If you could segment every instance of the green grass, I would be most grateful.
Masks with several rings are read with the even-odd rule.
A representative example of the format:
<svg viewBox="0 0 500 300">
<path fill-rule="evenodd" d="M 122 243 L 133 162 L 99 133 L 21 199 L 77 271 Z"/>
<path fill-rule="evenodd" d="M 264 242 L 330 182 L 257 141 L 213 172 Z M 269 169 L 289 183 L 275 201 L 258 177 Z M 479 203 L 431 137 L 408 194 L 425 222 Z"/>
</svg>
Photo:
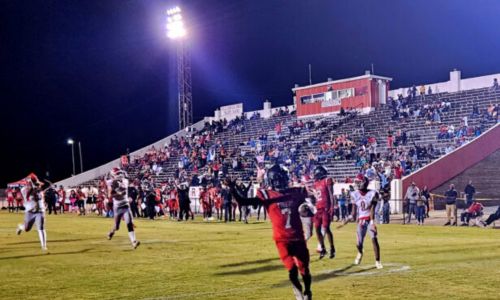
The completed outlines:
<svg viewBox="0 0 500 300">
<path fill-rule="evenodd" d="M 97 217 L 47 216 L 47 224 L 49 255 L 41 252 L 36 231 L 15 235 L 15 225 L 23 220 L 23 214 L 10 214 L 2 212 L 0 216 L 0 299 L 238 299 L 294 299 L 287 279 L 287 274 L 277 256 L 269 223 L 233 224 L 193 222 L 183 223 L 164 220 L 150 221 L 137 219 L 137 237 L 143 243 L 136 251 L 131 250 L 126 231 L 123 227 L 110 242 L 105 238 L 113 220 Z M 313 296 L 317 299 L 498 299 L 500 290 L 500 231 L 490 229 L 431 226 L 425 227 L 394 225 L 379 226 L 379 234 L 384 270 L 373 269 L 373 251 L 368 239 L 365 248 L 365 256 L 361 266 L 351 266 L 355 253 L 355 226 L 351 224 L 334 232 L 338 258 L 318 260 L 315 252 L 316 242 L 315 237 L 308 243 L 312 254 L 311 271 L 313 275 Z"/>
</svg>

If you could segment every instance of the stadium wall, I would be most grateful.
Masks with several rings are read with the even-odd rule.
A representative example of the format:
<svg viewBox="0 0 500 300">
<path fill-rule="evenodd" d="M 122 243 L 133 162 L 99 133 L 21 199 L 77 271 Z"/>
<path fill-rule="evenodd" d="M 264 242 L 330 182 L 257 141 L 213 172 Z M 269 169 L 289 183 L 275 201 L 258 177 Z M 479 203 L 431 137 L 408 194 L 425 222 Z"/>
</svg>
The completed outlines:
<svg viewBox="0 0 500 300">
<path fill-rule="evenodd" d="M 465 79 L 461 79 L 461 71 L 457 70 L 454 70 L 449 73 L 449 80 L 445 82 L 429 83 L 423 85 L 426 87 L 426 93 L 429 86 L 431 86 L 433 93 L 456 92 L 475 89 L 483 88 L 492 86 L 494 78 L 500 79 L 500 73 L 476 77 L 469 78 Z M 412 87 L 404 87 L 396 89 L 389 91 L 389 97 L 396 98 L 401 93 L 405 98 L 407 95 L 407 90 Z M 417 85 L 417 89 L 421 84 Z"/>
<path fill-rule="evenodd" d="M 474 140 L 425 166 L 421 169 L 403 178 L 402 183 L 402 192 L 404 193 L 411 182 L 415 182 L 420 187 L 427 186 L 429 190 L 432 190 L 478 163 L 499 149 L 500 149 L 500 122 Z"/>
</svg>

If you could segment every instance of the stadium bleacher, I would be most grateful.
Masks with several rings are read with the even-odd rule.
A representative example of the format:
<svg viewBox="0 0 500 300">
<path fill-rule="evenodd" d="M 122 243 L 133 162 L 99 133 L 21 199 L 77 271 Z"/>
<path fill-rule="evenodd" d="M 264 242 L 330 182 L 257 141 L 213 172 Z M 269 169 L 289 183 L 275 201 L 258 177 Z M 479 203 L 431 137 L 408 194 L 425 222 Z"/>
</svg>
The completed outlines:
<svg viewBox="0 0 500 300">
<path fill-rule="evenodd" d="M 299 120 L 293 113 L 276 116 L 265 119 L 261 118 L 245 119 L 238 121 L 243 128 L 241 132 L 235 133 L 234 126 L 229 125 L 220 132 L 214 133 L 210 141 L 205 143 L 203 147 L 207 150 L 215 145 L 218 140 L 228 154 L 235 153 L 238 158 L 246 167 L 238 170 L 228 167 L 229 175 L 248 179 L 251 175 L 255 176 L 256 171 L 254 162 L 256 154 L 248 144 L 249 140 L 257 141 L 261 135 L 267 135 L 267 141 L 262 141 L 264 151 L 274 147 L 281 149 L 281 153 L 289 154 L 290 148 L 296 148 L 296 160 L 299 165 L 307 164 L 309 154 L 318 155 L 320 151 L 319 144 L 307 142 L 315 139 L 320 143 L 334 136 L 345 134 L 359 147 L 363 137 L 374 137 L 377 141 L 377 150 L 382 160 L 389 151 L 386 141 L 388 130 L 393 132 L 402 131 L 407 132 L 408 140 L 406 144 L 398 146 L 397 151 L 405 153 L 415 144 L 421 146 L 432 145 L 436 151 L 433 160 L 444 154 L 447 148 L 457 146 L 456 139 L 438 139 L 437 135 L 442 124 L 454 126 L 458 129 L 463 123 L 463 118 L 468 116 L 468 126 L 473 128 L 480 127 L 483 132 L 497 122 L 493 119 L 485 120 L 482 116 L 471 118 L 473 105 L 477 105 L 483 113 L 491 103 L 498 103 L 500 98 L 500 92 L 485 88 L 451 93 L 444 93 L 429 95 L 424 99 L 419 96 L 409 103 L 409 107 L 421 108 L 426 104 L 432 103 L 447 102 L 451 103 L 451 107 L 445 112 L 441 114 L 441 124 L 432 124 L 427 124 L 425 118 L 410 116 L 406 117 L 392 118 L 393 112 L 390 105 L 384 105 L 367 114 L 349 114 L 343 117 L 336 114 L 317 117 L 301 118 L 303 123 L 312 122 L 320 125 L 307 130 L 302 130 L 299 135 L 292 135 L 289 128 Z M 342 181 L 347 177 L 353 177 L 360 171 L 360 167 L 353 158 L 340 160 L 333 157 L 327 157 L 321 163 L 326 166 L 331 176 L 338 181 Z M 172 151 L 169 159 L 158 163 L 162 169 L 158 174 L 152 174 L 151 178 L 154 184 L 159 185 L 173 179 L 176 175 L 181 151 Z M 141 167 L 132 163 L 127 169 L 132 178 L 137 178 L 141 171 Z M 190 178 L 194 174 L 200 175 L 206 172 L 207 165 L 197 170 L 187 169 L 186 178 Z M 432 160 L 427 158 L 418 160 L 417 166 L 421 167 Z M 97 178 L 82 184 L 86 186 L 97 185 Z M 278 138 L 275 131 L 276 124 L 281 124 L 281 134 Z M 228 155 L 223 162 L 230 166 L 232 157 Z M 195 134 L 201 135 L 210 131 L 205 129 Z M 360 122 L 364 124 L 364 135 L 359 126 Z M 475 135 L 465 137 L 465 141 L 470 141 Z M 221 147 L 216 147 L 218 153 Z M 241 156 L 242 149 L 245 155 Z M 414 166 L 412 172 L 418 167 Z"/>
</svg>

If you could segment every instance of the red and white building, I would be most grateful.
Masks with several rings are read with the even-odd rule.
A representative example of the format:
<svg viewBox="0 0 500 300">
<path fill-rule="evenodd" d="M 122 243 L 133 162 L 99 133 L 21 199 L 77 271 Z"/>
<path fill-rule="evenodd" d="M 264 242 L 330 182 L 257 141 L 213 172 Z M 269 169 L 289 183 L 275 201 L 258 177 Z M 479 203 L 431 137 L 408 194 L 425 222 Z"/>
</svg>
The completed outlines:
<svg viewBox="0 0 500 300">
<path fill-rule="evenodd" d="M 328 114 L 334 112 L 339 112 L 341 108 L 348 109 L 355 109 L 366 113 L 381 104 L 385 104 L 388 96 L 389 84 L 392 78 L 375 75 L 367 74 L 366 75 L 338 80 L 330 80 L 326 82 L 300 87 L 297 86 L 291 90 L 294 92 L 294 101 L 296 106 L 297 116 L 302 117 L 315 115 Z"/>
</svg>

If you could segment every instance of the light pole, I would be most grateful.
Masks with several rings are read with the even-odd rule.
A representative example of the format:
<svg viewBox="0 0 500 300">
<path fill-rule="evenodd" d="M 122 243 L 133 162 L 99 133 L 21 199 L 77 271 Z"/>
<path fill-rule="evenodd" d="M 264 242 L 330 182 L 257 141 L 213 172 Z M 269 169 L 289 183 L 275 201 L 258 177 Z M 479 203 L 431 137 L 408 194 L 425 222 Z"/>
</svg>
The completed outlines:
<svg viewBox="0 0 500 300">
<path fill-rule="evenodd" d="M 72 157 L 72 165 L 73 169 L 72 176 L 76 175 L 75 164 L 74 147 L 74 140 L 70 138 L 67 140 L 67 144 L 70 145 L 71 145 Z"/>
<path fill-rule="evenodd" d="M 82 152 L 81 143 L 79 140 L 78 144 L 79 150 L 80 166 L 81 173 L 83 173 L 83 167 Z"/>
<path fill-rule="evenodd" d="M 177 65 L 178 87 L 179 124 L 179 130 L 182 130 L 193 123 L 192 102 L 192 91 L 191 68 L 190 55 L 185 43 L 184 39 L 187 33 L 184 23 L 180 7 L 174 7 L 174 8 L 167 10 L 167 23 L 166 27 L 167 31 L 167 37 L 177 41 Z"/>
</svg>

